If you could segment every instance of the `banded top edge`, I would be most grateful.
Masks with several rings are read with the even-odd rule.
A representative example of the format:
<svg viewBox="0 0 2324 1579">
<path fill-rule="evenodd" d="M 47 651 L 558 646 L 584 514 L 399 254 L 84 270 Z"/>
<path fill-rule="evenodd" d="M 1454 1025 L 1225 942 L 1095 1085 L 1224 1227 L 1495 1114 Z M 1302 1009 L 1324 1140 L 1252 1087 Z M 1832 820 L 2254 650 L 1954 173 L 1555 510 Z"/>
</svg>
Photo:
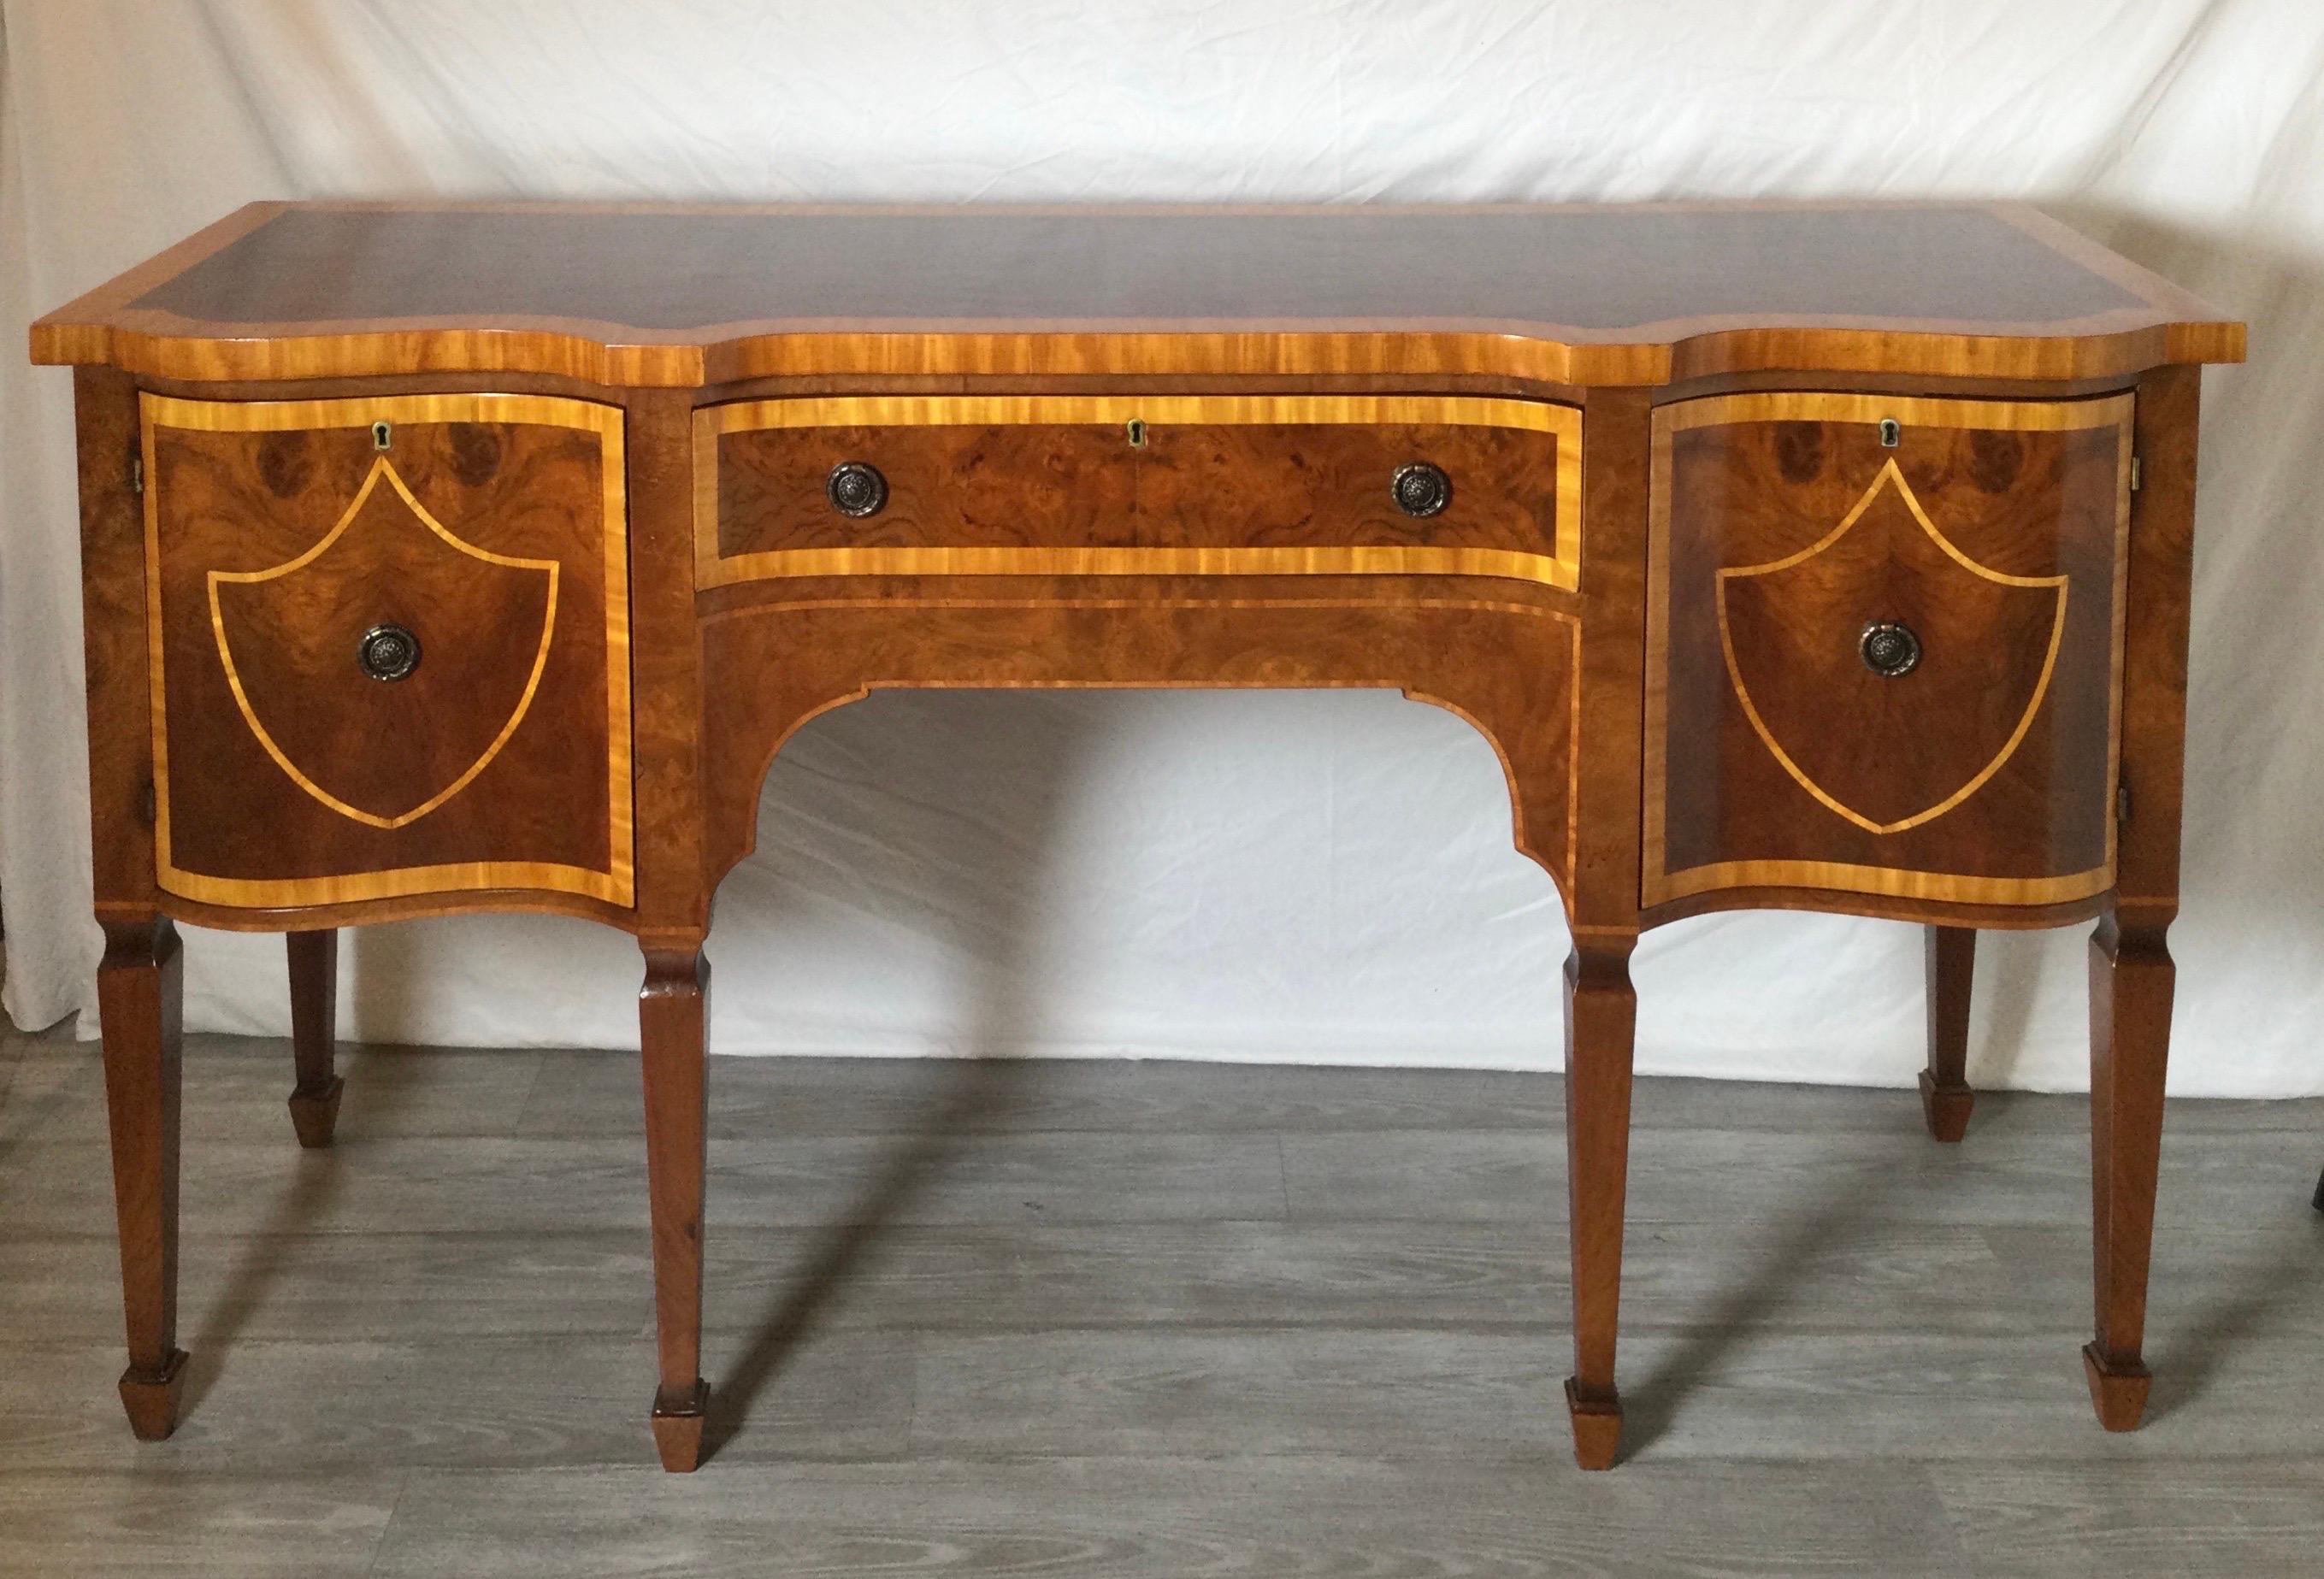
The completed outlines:
<svg viewBox="0 0 2324 1579">
<path fill-rule="evenodd" d="M 1794 370 L 2049 379 L 2128 375 L 2164 363 L 2240 361 L 2245 326 L 2024 205 L 1927 203 L 1020 207 L 333 202 L 253 204 L 32 325 L 35 362 L 108 364 L 161 378 L 259 380 L 462 372 L 552 373 L 612 385 L 689 386 L 759 377 L 865 374 L 1483 374 L 1570 384 L 1654 384 L 1712 373 Z"/>
</svg>

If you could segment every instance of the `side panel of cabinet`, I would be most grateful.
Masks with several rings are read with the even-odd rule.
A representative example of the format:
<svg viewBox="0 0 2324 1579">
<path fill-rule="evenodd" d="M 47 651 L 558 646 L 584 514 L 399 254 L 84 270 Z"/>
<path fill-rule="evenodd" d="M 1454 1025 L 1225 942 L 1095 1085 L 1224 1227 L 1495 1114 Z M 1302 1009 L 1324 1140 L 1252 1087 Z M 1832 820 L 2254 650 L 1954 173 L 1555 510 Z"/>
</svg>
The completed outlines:
<svg viewBox="0 0 2324 1579">
<path fill-rule="evenodd" d="M 620 409 L 536 395 L 443 395 L 300 402 L 207 402 L 144 396 L 143 405 L 158 878 L 163 891 L 217 904 L 281 907 L 478 889 L 549 889 L 629 905 L 632 892 L 627 565 Z"/>
<path fill-rule="evenodd" d="M 1728 887 L 1790 886 L 1973 904 L 2054 904 L 2089 897 L 2111 886 L 2131 449 L 2130 396 L 2064 402 L 1935 400 L 1856 395 L 1768 393 L 1711 398 L 1662 408 L 1655 415 L 1649 588 L 1644 903 L 1652 905 Z"/>
</svg>

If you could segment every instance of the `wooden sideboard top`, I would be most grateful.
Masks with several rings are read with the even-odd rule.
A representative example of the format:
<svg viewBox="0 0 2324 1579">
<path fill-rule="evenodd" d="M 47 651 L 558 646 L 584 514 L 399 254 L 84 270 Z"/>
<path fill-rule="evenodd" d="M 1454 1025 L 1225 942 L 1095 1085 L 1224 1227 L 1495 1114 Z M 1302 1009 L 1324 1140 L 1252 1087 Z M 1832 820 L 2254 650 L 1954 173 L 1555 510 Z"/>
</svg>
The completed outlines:
<svg viewBox="0 0 2324 1579">
<path fill-rule="evenodd" d="M 2025 206 L 1903 203 L 1296 207 L 717 207 L 673 205 L 254 203 L 32 326 L 35 362 L 110 364 L 152 377 L 217 381 L 494 372 L 562 375 L 610 385 L 693 386 L 768 376 L 1204 374 L 1485 375 L 1567 384 L 1658 384 L 1687 377 L 1785 369 L 2024 379 L 2115 378 L 2163 363 L 2240 361 L 2245 326 Z"/>
</svg>

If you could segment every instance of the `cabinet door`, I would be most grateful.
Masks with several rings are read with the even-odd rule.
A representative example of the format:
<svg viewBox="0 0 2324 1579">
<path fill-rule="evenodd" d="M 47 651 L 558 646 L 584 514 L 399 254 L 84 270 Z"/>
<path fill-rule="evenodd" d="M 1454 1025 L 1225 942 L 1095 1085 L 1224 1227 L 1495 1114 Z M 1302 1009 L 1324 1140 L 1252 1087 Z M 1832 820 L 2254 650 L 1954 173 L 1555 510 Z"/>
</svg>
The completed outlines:
<svg viewBox="0 0 2324 1579">
<path fill-rule="evenodd" d="M 2113 883 L 2116 762 L 2130 466 L 2131 397 L 2052 402 L 1934 400 L 1834 394 L 1757 393 L 1674 403 L 1655 413 L 1650 560 L 1644 901 L 1651 905 L 1729 887 L 1796 887 L 1986 904 L 2062 903 L 2101 893 Z"/>
<path fill-rule="evenodd" d="M 298 402 L 200 402 L 147 395 L 143 400 L 159 884 L 165 891 L 226 906 L 298 905 L 481 889 L 543 889 L 632 903 L 626 564 L 620 409 L 549 397 L 478 394 Z"/>
</svg>

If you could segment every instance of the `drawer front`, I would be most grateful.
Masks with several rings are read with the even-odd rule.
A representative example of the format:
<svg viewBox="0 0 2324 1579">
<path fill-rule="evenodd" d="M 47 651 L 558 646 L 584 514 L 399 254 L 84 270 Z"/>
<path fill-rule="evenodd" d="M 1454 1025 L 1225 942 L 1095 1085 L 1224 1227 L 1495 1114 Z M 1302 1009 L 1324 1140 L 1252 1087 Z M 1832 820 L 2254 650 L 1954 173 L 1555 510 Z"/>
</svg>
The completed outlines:
<svg viewBox="0 0 2324 1579">
<path fill-rule="evenodd" d="M 199 402 L 145 395 L 143 405 L 158 877 L 164 891 L 217 904 L 260 906 L 344 903 L 441 891 L 549 888 L 627 906 L 632 899 L 626 562 L 621 409 L 578 400 L 493 394 L 296 402 Z"/>
<path fill-rule="evenodd" d="M 1644 902 L 1651 905 L 1736 886 L 1809 887 L 1969 904 L 2056 904 L 2088 897 L 2111 886 L 2132 413 L 2131 396 L 2069 402 L 1923 400 L 1876 396 L 1766 393 L 1682 401 L 1656 411 L 1650 536 Z"/>
<path fill-rule="evenodd" d="M 780 399 L 707 408 L 697 414 L 697 584 L 707 586 L 782 577 L 844 574 L 1425 574 L 1502 575 L 1572 589 L 1578 564 L 1579 410 L 1536 401 L 1460 397 L 966 397 Z"/>
</svg>

